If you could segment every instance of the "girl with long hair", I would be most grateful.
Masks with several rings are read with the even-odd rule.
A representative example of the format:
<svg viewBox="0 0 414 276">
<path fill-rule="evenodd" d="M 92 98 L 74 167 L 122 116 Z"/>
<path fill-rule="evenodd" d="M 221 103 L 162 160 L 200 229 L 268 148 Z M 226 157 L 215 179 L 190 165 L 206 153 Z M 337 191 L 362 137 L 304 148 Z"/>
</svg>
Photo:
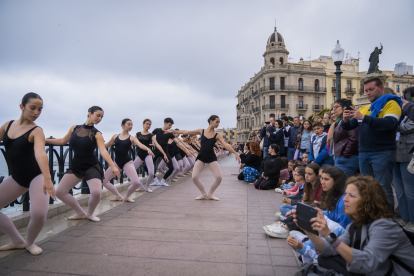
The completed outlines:
<svg viewBox="0 0 414 276">
<path fill-rule="evenodd" d="M 250 142 L 249 145 L 249 152 L 251 152 L 252 153 L 247 155 L 243 153 L 241 154 L 240 155 L 241 163 L 245 164 L 244 165 L 242 173 L 245 182 L 249 182 L 256 181 L 256 177 L 260 176 L 260 172 L 261 158 L 262 152 L 260 148 L 260 146 L 258 142 Z M 240 174 L 238 178 L 241 178 Z"/>
</svg>

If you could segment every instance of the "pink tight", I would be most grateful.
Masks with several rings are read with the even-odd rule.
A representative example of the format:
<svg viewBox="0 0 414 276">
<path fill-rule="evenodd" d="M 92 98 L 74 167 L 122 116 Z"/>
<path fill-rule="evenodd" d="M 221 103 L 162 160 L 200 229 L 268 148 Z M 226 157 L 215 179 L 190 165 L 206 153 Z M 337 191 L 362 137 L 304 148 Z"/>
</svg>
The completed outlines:
<svg viewBox="0 0 414 276">
<path fill-rule="evenodd" d="M 63 177 L 56 191 L 56 196 L 63 202 L 74 210 L 78 216 L 86 215 L 84 211 L 77 201 L 69 192 L 75 185 L 83 179 L 77 177 L 73 174 L 66 173 Z M 86 181 L 89 187 L 90 191 L 90 198 L 88 202 L 88 208 L 87 215 L 92 216 L 95 210 L 101 199 L 101 195 L 102 183 L 100 179 L 95 178 Z"/>
<path fill-rule="evenodd" d="M 26 248 L 32 245 L 43 227 L 46 220 L 49 206 L 49 195 L 43 193 L 43 189 L 44 179 L 42 174 L 40 174 L 31 181 L 29 189 L 22 187 L 10 176 L 3 181 L 0 185 L 0 208 L 3 208 L 12 202 L 28 190 L 29 190 L 30 200 L 30 221 L 27 228 Z M 20 234 L 9 217 L 2 213 L 0 213 L 0 231 L 5 233 L 12 240 L 12 244 L 17 245 L 26 242 Z"/>
<path fill-rule="evenodd" d="M 203 183 L 200 180 L 200 175 L 202 170 L 203 170 L 205 163 L 199 160 L 197 160 L 194 166 L 194 169 L 192 174 L 192 178 L 194 183 L 203 195 L 207 195 L 205 191 Z M 210 188 L 208 195 L 213 195 L 216 189 L 217 189 L 221 182 L 222 178 L 221 171 L 217 161 L 214 162 L 210 163 L 209 164 L 209 168 L 213 174 L 215 179 L 214 180 Z"/>
<path fill-rule="evenodd" d="M 115 163 L 117 167 L 120 171 L 124 170 L 127 176 L 130 180 L 131 184 L 128 188 L 126 193 L 125 198 L 129 198 L 129 197 L 140 185 L 143 189 L 143 187 L 140 181 L 134 166 L 134 162 L 130 161 L 124 165 L 123 169 L 120 169 L 118 165 Z M 113 193 L 117 198 L 122 198 L 122 197 L 115 187 L 109 181 L 113 178 L 112 169 L 109 167 L 105 173 L 104 177 L 103 186 Z"/>
<path fill-rule="evenodd" d="M 146 166 L 148 170 L 148 176 L 146 182 L 145 189 L 148 189 L 150 185 L 154 178 L 154 165 L 152 156 L 148 155 L 149 156 L 146 156 L 145 160 L 141 160 L 138 156 L 135 160 L 133 164 L 134 164 L 135 171 L 137 169 L 145 162 Z"/>
<path fill-rule="evenodd" d="M 182 171 L 183 173 L 187 173 L 191 168 L 189 161 L 187 158 L 188 157 L 183 157 L 182 161 L 183 163 L 183 167 Z"/>
</svg>

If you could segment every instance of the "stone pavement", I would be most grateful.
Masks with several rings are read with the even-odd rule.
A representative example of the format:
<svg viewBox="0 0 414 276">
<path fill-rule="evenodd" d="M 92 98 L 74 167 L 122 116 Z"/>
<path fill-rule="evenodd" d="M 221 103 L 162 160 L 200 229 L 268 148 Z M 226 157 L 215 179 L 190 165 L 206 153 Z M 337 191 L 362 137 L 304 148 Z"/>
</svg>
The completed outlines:
<svg viewBox="0 0 414 276">
<path fill-rule="evenodd" d="M 256 191 L 253 186 L 237 180 L 238 165 L 232 157 L 219 161 L 224 179 L 215 194 L 221 201 L 197 201 L 193 199 L 199 194 L 190 177 L 184 178 L 167 188 L 163 187 L 156 190 L 151 194 L 146 194 L 136 199 L 135 203 L 124 203 L 100 216 L 102 221 L 98 223 L 85 221 L 49 239 L 41 245 L 45 253 L 39 256 L 33 256 L 24 250 L 20 250 L 15 253 L 0 260 L 0 275 L 167 275 L 291 275 L 299 269 L 298 262 L 291 248 L 287 246 L 284 239 L 269 238 L 262 229 L 263 225 L 275 222 L 274 215 L 281 203 L 281 195 L 271 191 Z M 205 168 L 200 178 L 208 189 L 213 177 L 209 168 Z"/>
</svg>

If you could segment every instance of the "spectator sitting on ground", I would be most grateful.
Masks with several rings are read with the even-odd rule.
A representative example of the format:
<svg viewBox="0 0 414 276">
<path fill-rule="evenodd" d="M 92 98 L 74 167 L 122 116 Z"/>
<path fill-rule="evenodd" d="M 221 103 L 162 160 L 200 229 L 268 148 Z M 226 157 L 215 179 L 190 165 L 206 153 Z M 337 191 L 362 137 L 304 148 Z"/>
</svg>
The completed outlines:
<svg viewBox="0 0 414 276">
<path fill-rule="evenodd" d="M 262 162 L 260 172 L 261 170 L 261 176 L 254 185 L 256 189 L 263 190 L 275 189 L 278 183 L 280 175 L 280 170 L 282 166 L 282 161 L 280 155 L 278 155 L 279 150 L 279 146 L 275 144 L 271 144 L 269 147 L 269 154 Z"/>
<path fill-rule="evenodd" d="M 313 131 L 315 135 L 312 138 L 311 146 L 311 150 L 309 156 L 309 161 L 312 163 L 316 163 L 320 165 L 321 166 L 326 164 L 333 165 L 334 165 L 334 161 L 332 157 L 328 154 L 327 145 L 327 134 L 323 132 L 323 127 L 322 123 L 318 122 L 314 122 L 316 123 L 313 123 Z"/>
<path fill-rule="evenodd" d="M 284 191 L 282 190 L 290 189 L 294 187 L 296 183 L 295 183 L 296 181 L 294 177 L 293 176 L 295 174 L 296 168 L 300 166 L 303 167 L 301 164 L 296 164 L 292 166 L 292 171 L 290 171 L 290 175 L 291 173 L 292 175 L 292 180 L 287 181 L 284 183 L 283 183 L 281 188 L 276 188 L 274 192 L 281 193 Z M 289 163 L 291 163 L 290 160 Z"/>
<path fill-rule="evenodd" d="M 344 198 L 345 212 L 351 219 L 353 223 L 347 226 L 345 233 L 339 237 L 326 230 L 326 221 L 321 211 L 318 211 L 318 217 L 311 219 L 313 229 L 319 232 L 321 237 L 305 231 L 319 255 L 318 262 L 321 267 L 332 269 L 344 275 L 349 275 L 349 272 L 370 275 L 409 275 L 414 273 L 414 263 L 411 258 L 414 247 L 401 227 L 392 219 L 393 215 L 383 188 L 376 180 L 368 176 L 356 176 L 348 179 Z M 339 255 L 343 258 L 332 258 Z M 400 261 L 405 267 L 401 266 Z M 296 213 L 294 216 L 296 221 Z"/>
<path fill-rule="evenodd" d="M 251 142 L 249 145 L 249 152 L 252 152 L 249 155 L 241 154 L 240 155 L 241 162 L 244 164 L 243 170 L 241 174 L 239 174 L 238 178 L 239 180 L 243 180 L 243 178 L 245 182 L 249 182 L 256 181 L 256 177 L 260 176 L 261 157 L 262 153 L 260 149 L 260 146 L 258 142 Z"/>
<path fill-rule="evenodd" d="M 341 125 L 344 130 L 348 131 L 359 127 L 359 135 L 358 139 L 359 145 L 359 166 L 361 174 L 373 176 L 384 188 L 390 207 L 394 205 L 394 200 L 393 191 L 391 186 L 392 180 L 392 171 L 395 164 L 396 152 L 396 134 L 401 114 L 401 99 L 397 96 L 388 94 L 383 96 L 384 87 L 380 79 L 374 78 L 364 82 L 364 87 L 367 97 L 372 104 L 362 107 L 358 110 L 351 106 L 352 110 L 344 110 L 343 115 L 343 122 Z"/>
<path fill-rule="evenodd" d="M 302 159 L 302 163 L 304 166 L 308 165 L 309 161 L 309 153 L 303 153 Z"/>
<path fill-rule="evenodd" d="M 289 178 L 288 160 L 286 157 L 281 157 L 282 162 L 282 166 L 280 171 L 280 175 L 278 185 L 278 187 L 282 186 Z"/>
<path fill-rule="evenodd" d="M 288 180 L 286 180 L 284 184 L 291 184 L 292 181 L 294 181 L 293 175 L 294 167 L 295 164 L 293 160 L 290 160 L 288 163 L 289 176 Z"/>
<path fill-rule="evenodd" d="M 293 197 L 289 198 L 295 197 L 295 199 L 301 199 L 303 196 L 303 190 L 305 182 L 305 167 L 296 165 L 295 169 L 294 176 L 295 183 L 293 187 L 289 185 L 285 185 L 281 188 L 275 189 L 275 192 L 280 193 L 284 196 L 288 195 Z M 291 204 L 291 201 L 286 201 L 286 203 L 283 199 L 283 203 Z"/>
</svg>

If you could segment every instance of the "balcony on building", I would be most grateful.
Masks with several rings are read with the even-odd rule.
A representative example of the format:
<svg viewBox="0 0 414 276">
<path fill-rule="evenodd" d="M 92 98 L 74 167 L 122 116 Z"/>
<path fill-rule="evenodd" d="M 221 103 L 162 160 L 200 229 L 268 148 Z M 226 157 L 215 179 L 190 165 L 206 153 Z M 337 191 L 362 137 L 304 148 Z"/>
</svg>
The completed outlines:
<svg viewBox="0 0 414 276">
<path fill-rule="evenodd" d="M 253 92 L 252 96 L 254 97 L 258 96 L 259 92 L 257 89 L 255 92 Z"/>
<path fill-rule="evenodd" d="M 255 113 L 259 112 L 259 107 L 257 107 L 253 109 L 253 113 Z"/>
<path fill-rule="evenodd" d="M 237 116 L 237 120 L 240 120 L 241 116 L 239 116 L 241 115 Z"/>
<path fill-rule="evenodd" d="M 276 109 L 289 109 L 289 104 L 277 104 L 276 107 Z"/>
<path fill-rule="evenodd" d="M 308 108 L 308 104 L 299 103 L 297 104 L 296 105 L 296 109 L 299 110 L 307 110 Z"/>
<path fill-rule="evenodd" d="M 356 88 L 345 87 L 347 88 L 345 88 L 345 93 L 352 94 L 350 93 L 355 94 L 356 92 Z"/>
<path fill-rule="evenodd" d="M 324 109 L 324 105 L 313 105 L 313 110 L 323 110 Z"/>
<path fill-rule="evenodd" d="M 332 87 L 331 91 L 333 92 L 331 93 L 336 93 L 336 87 Z"/>
<path fill-rule="evenodd" d="M 296 85 L 275 85 L 273 86 L 265 86 L 260 88 L 259 92 L 270 91 L 276 90 L 277 91 L 296 91 L 317 92 L 321 92 L 326 93 L 327 91 L 326 87 L 314 86 L 302 86 L 300 87 Z"/>
</svg>

